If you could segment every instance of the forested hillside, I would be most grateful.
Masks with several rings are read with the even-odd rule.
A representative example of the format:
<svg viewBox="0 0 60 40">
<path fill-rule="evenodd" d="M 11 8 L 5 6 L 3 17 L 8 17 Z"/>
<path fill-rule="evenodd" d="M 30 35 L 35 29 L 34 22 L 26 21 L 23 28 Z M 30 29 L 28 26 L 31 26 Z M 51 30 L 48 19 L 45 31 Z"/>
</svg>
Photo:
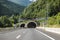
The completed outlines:
<svg viewBox="0 0 60 40">
<path fill-rule="evenodd" d="M 24 10 L 25 6 L 22 6 L 9 1 L 5 0 L 0 0 L 0 16 L 6 15 L 10 15 L 10 17 L 13 13 L 15 15 L 16 14 L 20 15 L 18 14 L 20 13 Z"/>
<path fill-rule="evenodd" d="M 0 0 L 0 28 L 11 27 L 15 26 L 13 25 L 17 23 L 18 23 L 19 16 L 22 12 L 24 10 L 25 6 L 19 5 L 15 3 L 5 0 Z"/>
<path fill-rule="evenodd" d="M 26 9 L 25 6 L 20 6 L 9 1 L 8 2 L 6 0 L 4 1 L 4 0 L 2 0 L 2 1 L 0 0 L 0 15 L 1 17 L 0 17 L 0 25 L 1 27 L 7 27 L 7 26 L 10 26 L 10 27 L 13 26 L 13 24 L 20 23 L 18 22 L 19 18 L 23 18 L 23 19 L 36 19 L 36 18 L 45 18 L 43 21 L 45 22 L 47 22 L 48 25 L 60 25 L 60 0 L 38 0 L 36 2 L 34 2 L 31 5 L 27 6 Z M 11 14 L 16 14 L 16 15 L 13 15 L 11 17 L 8 17 L 8 16 L 1 16 L 1 15 L 11 15 Z M 17 15 L 17 14 L 23 13 L 21 15 Z M 46 20 L 46 16 L 48 20 Z M 39 22 L 42 22 L 39 20 Z M 24 10 L 23 12 L 22 10 Z M 8 21 L 6 21 L 7 19 Z M 25 8 L 25 9 L 24 8 Z M 48 17 L 47 16 L 48 16 Z M 51 26 L 52 27 L 52 26 Z"/>
<path fill-rule="evenodd" d="M 27 7 L 27 8 L 25 8 L 24 12 L 22 13 L 21 18 L 24 18 L 24 19 L 36 19 L 36 18 L 46 18 L 42 20 L 39 20 L 41 22 L 41 21 L 45 21 L 44 24 L 47 24 L 48 26 L 50 26 L 50 27 L 60 27 L 60 0 L 37 0 L 36 2 L 32 3 L 30 6 Z M 47 18 L 47 19 L 46 19 Z"/>
<path fill-rule="evenodd" d="M 47 13 L 50 18 L 52 16 L 58 14 L 59 11 L 60 13 L 60 0 L 37 0 L 37 1 L 33 3 L 29 6 L 26 8 L 25 9 L 21 17 L 22 18 L 32 18 L 30 19 L 35 18 L 39 18 L 46 17 L 46 15 Z"/>
</svg>

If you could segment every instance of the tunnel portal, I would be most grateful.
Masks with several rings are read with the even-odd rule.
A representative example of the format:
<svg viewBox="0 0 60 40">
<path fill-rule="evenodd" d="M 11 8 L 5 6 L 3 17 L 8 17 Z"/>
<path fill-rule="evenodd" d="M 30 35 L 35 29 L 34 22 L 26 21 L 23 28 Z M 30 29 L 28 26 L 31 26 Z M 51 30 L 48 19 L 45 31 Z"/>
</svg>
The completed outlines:
<svg viewBox="0 0 60 40">
<path fill-rule="evenodd" d="M 27 25 L 28 28 L 36 28 L 36 26 L 37 26 L 35 22 L 29 22 Z"/>
<path fill-rule="evenodd" d="M 25 27 L 25 24 L 21 24 L 20 27 Z"/>
</svg>

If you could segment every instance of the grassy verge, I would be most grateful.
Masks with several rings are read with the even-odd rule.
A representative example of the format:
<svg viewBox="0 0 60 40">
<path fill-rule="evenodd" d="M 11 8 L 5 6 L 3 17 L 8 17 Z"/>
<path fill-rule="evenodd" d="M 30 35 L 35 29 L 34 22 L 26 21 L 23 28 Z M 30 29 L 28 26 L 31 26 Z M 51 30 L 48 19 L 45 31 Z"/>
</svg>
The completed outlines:
<svg viewBox="0 0 60 40">
<path fill-rule="evenodd" d="M 6 27 L 8 28 L 0 28 L 0 32 L 7 31 L 13 30 L 15 28 L 11 27 Z"/>
<path fill-rule="evenodd" d="M 58 24 L 54 25 L 47 25 L 47 27 L 54 28 L 60 28 L 60 25 L 56 25 Z"/>
</svg>

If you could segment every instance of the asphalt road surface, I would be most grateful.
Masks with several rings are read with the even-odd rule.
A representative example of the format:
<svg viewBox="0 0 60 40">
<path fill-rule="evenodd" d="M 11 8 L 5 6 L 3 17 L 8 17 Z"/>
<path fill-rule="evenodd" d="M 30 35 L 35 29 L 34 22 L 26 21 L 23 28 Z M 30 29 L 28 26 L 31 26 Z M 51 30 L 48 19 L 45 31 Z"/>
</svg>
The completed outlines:
<svg viewBox="0 0 60 40">
<path fill-rule="evenodd" d="M 0 40 L 60 40 L 60 35 L 53 33 L 51 33 L 41 29 L 31 28 L 27 28 L 25 29 L 21 29 L 13 31 L 7 32 L 2 34 L 1 32 L 0 36 Z"/>
</svg>

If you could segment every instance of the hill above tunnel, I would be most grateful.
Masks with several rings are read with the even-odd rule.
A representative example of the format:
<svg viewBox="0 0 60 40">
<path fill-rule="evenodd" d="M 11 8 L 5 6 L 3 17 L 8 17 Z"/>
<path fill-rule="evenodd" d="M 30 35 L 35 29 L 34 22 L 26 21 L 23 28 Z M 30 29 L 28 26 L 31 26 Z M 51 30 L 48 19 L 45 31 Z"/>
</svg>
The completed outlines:
<svg viewBox="0 0 60 40">
<path fill-rule="evenodd" d="M 53 16 L 53 15 L 56 15 L 57 13 L 60 12 L 60 0 L 37 0 L 36 2 L 33 3 L 31 5 L 26 8 L 25 8 L 25 10 L 23 11 L 23 14 L 22 14 L 21 18 L 33 19 L 33 18 L 41 18 L 41 17 L 46 17 L 46 14 L 48 14 L 48 16 Z M 48 12 L 48 13 L 47 13 Z"/>
</svg>

